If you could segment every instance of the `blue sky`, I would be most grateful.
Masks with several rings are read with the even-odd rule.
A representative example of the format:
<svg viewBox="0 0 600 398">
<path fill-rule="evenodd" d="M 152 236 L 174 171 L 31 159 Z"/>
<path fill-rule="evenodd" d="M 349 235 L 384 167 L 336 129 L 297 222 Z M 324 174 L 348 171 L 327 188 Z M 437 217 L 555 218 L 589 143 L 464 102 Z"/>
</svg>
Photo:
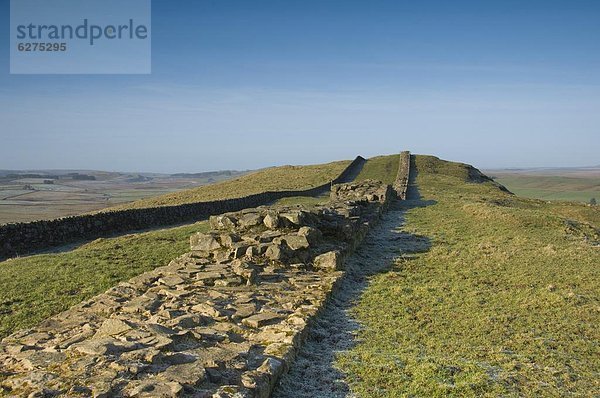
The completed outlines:
<svg viewBox="0 0 600 398">
<path fill-rule="evenodd" d="M 0 169 L 69 168 L 167 172 L 254 168 L 282 164 L 303 164 L 397 152 L 405 149 L 471 163 L 479 167 L 574 166 L 600 165 L 600 2 L 583 0 L 413 1 L 312 1 L 152 0 L 152 75 L 9 75 L 9 0 L 0 1 Z"/>
</svg>

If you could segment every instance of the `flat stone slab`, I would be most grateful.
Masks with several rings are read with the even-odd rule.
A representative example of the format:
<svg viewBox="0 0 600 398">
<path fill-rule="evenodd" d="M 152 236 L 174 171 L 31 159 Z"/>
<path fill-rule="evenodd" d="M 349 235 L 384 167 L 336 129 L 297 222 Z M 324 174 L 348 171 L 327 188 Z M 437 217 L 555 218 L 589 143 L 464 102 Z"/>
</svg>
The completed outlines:
<svg viewBox="0 0 600 398">
<path fill-rule="evenodd" d="M 257 314 L 253 315 L 242 320 L 242 324 L 254 328 L 259 328 L 266 325 L 273 323 L 273 321 L 281 319 L 281 316 L 276 313 L 270 312 L 264 312 Z"/>
</svg>

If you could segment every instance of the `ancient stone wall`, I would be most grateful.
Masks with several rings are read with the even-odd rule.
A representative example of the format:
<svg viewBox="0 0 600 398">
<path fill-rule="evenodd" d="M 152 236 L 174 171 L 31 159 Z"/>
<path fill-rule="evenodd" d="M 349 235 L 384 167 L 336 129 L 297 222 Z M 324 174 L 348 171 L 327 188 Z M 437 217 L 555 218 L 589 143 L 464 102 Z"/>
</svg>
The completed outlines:
<svg viewBox="0 0 600 398">
<path fill-rule="evenodd" d="M 264 205 L 283 198 L 297 196 L 314 196 L 327 191 L 332 184 L 331 182 L 306 190 L 266 192 L 234 199 L 141 209 L 134 209 L 62 218 L 54 220 L 25 223 L 8 224 L 0 226 L 0 259 L 12 256 L 28 254 L 33 251 L 83 240 L 103 237 L 126 232 L 201 220 L 213 215 Z M 338 183 L 345 182 L 360 169 L 366 160 L 359 156 L 332 182 Z"/>
<path fill-rule="evenodd" d="M 398 173 L 395 181 L 393 187 L 397 194 L 400 199 L 405 200 L 407 195 L 409 181 L 410 169 L 411 156 L 409 151 L 404 151 L 400 153 L 400 159 Z"/>
<path fill-rule="evenodd" d="M 344 273 L 344 258 L 353 251 L 395 196 L 390 186 L 374 181 L 332 186 L 330 204 L 319 206 L 280 206 L 262 207 L 210 217 L 211 232 L 194 234 L 190 239 L 190 252 L 172 261 L 169 265 L 141 275 L 44 322 L 36 328 L 11 335 L 0 343 L 0 395 L 40 397 L 60 396 L 71 397 L 267 397 L 280 376 L 290 365 L 307 332 L 307 326 L 318 313 Z"/>
</svg>

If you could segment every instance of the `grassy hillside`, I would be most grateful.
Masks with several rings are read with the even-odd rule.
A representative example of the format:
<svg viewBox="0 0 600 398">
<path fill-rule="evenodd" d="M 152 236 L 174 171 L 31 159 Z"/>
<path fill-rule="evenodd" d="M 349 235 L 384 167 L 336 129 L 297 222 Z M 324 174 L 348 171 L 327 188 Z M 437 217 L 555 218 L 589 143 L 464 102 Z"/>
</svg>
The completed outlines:
<svg viewBox="0 0 600 398">
<path fill-rule="evenodd" d="M 561 200 L 566 201 L 589 202 L 591 198 L 595 198 L 600 201 L 600 177 L 578 177 L 556 176 L 541 176 L 510 174 L 500 174 L 495 180 L 508 187 L 511 191 L 520 196 L 548 200 Z"/>
<path fill-rule="evenodd" d="M 177 192 L 137 201 L 103 210 L 113 210 L 135 208 L 143 208 L 181 204 L 241 197 L 266 191 L 300 190 L 322 185 L 336 178 L 349 165 L 351 161 L 337 161 L 332 163 L 304 166 L 285 166 L 266 169 L 234 179 L 215 184 Z"/>
<path fill-rule="evenodd" d="M 473 171 L 460 164 L 445 162 L 432 157 L 416 156 L 417 184 L 423 200 L 410 203 L 407 212 L 406 231 L 431 238 L 432 249 L 411 259 L 399 260 L 391 271 L 375 276 L 361 298 L 354 314 L 364 327 L 359 334 L 358 345 L 339 358 L 338 364 L 347 374 L 352 387 L 361 397 L 495 397 L 600 396 L 600 328 L 600 249 L 596 246 L 599 240 L 600 210 L 582 205 L 548 203 L 529 199 L 521 199 L 500 190 L 491 181 L 478 184 L 466 182 L 474 177 Z"/>
<path fill-rule="evenodd" d="M 396 178 L 399 166 L 399 154 L 383 156 L 375 157 L 368 159 L 363 168 L 355 180 L 362 181 L 368 179 L 378 180 L 389 184 L 393 184 Z"/>
<path fill-rule="evenodd" d="M 104 291 L 120 282 L 160 266 L 166 265 L 174 258 L 186 252 L 189 247 L 189 236 L 196 232 L 205 231 L 209 228 L 206 222 L 109 239 L 100 239 L 80 247 L 70 252 L 30 256 L 0 262 L 0 339 L 18 329 L 29 327 L 80 302 Z"/>
</svg>

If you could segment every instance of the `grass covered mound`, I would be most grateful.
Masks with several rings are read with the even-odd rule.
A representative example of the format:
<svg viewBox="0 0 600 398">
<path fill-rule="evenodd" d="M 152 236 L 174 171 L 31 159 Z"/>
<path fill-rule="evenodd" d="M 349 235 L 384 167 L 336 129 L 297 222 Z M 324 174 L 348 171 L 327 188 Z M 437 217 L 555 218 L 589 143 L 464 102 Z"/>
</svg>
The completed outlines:
<svg viewBox="0 0 600 398">
<path fill-rule="evenodd" d="M 136 201 L 102 210 L 109 211 L 137 208 L 147 208 L 235 198 L 256 194 L 267 191 L 301 190 L 313 188 L 327 183 L 338 177 L 351 162 L 347 161 L 338 161 L 325 164 L 302 166 L 285 166 L 269 168 L 231 180 L 187 190 L 180 191 L 151 198 Z"/>
<path fill-rule="evenodd" d="M 43 320 L 108 289 L 118 283 L 160 266 L 166 265 L 174 258 L 188 251 L 189 247 L 189 237 L 195 232 L 206 232 L 209 226 L 204 222 L 185 226 L 107 239 L 99 239 L 68 252 L 62 253 L 38 255 L 8 260 L 0 263 L 0 339 L 19 329 L 31 327 Z"/>
<path fill-rule="evenodd" d="M 368 159 L 355 181 L 363 181 L 369 179 L 378 180 L 391 185 L 394 183 L 398 172 L 400 155 L 397 154 L 393 155 L 381 156 L 370 158 Z"/>
<path fill-rule="evenodd" d="M 432 249 L 411 259 L 399 260 L 391 271 L 375 276 L 353 312 L 364 327 L 359 333 L 357 346 L 338 358 L 338 365 L 346 372 L 352 388 L 361 397 L 406 397 L 589 396 L 600 396 L 600 266 L 599 234 L 600 216 L 598 209 L 582 205 L 551 203 L 519 198 L 503 191 L 466 165 L 441 161 L 435 157 L 416 156 L 417 186 L 423 201 L 415 201 L 407 211 L 406 231 L 431 238 Z"/>
</svg>

